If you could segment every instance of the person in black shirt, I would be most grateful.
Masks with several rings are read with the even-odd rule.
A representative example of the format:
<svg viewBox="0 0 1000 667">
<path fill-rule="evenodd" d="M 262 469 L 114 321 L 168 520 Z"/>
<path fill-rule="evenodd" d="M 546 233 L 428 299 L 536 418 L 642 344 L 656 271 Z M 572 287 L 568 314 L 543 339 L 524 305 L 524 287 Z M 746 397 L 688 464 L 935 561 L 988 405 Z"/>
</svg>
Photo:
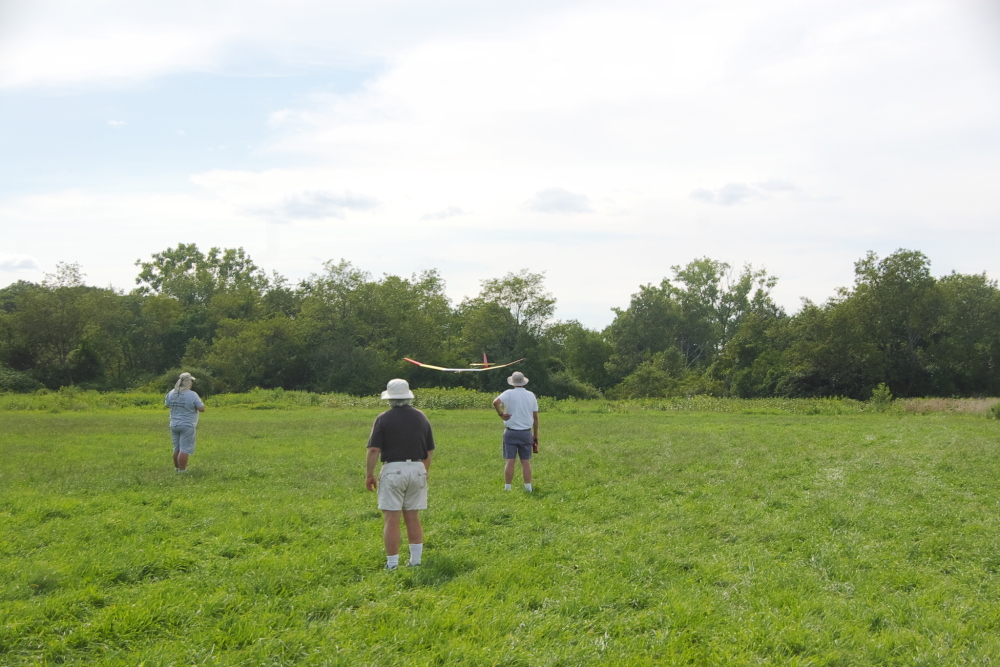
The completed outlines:
<svg viewBox="0 0 1000 667">
<path fill-rule="evenodd" d="M 384 517 L 384 541 L 387 558 L 386 570 L 394 570 L 398 565 L 400 536 L 400 517 L 405 522 L 410 553 L 409 566 L 421 565 L 423 545 L 423 533 L 418 512 L 427 507 L 427 478 L 435 446 L 431 426 L 426 416 L 411 405 L 414 396 L 405 380 L 392 379 L 380 398 L 388 400 L 391 408 L 376 417 L 368 443 L 366 466 L 366 488 L 370 491 L 378 491 L 378 506 Z M 376 463 L 380 458 L 383 464 L 377 480 L 375 476 Z"/>
</svg>

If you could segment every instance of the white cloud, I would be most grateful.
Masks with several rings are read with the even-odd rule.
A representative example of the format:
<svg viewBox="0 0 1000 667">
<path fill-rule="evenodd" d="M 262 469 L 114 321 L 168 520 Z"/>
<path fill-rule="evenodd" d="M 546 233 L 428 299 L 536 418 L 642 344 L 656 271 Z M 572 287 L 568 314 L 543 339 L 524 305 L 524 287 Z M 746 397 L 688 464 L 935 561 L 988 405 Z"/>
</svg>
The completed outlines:
<svg viewBox="0 0 1000 667">
<path fill-rule="evenodd" d="M 420 217 L 420 221 L 428 221 L 443 220 L 459 216 L 467 215 L 467 212 L 458 207 L 451 206 L 433 213 L 426 214 Z"/>
<path fill-rule="evenodd" d="M 772 178 L 762 182 L 755 184 L 757 188 L 764 191 L 771 192 L 795 192 L 799 190 L 798 186 L 785 180 Z"/>
<path fill-rule="evenodd" d="M 419 42 L 455 34 L 469 35 L 508 28 L 575 4 L 569 0 L 534 2 L 527 0 L 489 0 L 465 4 L 444 0 L 371 0 L 365 3 L 331 2 L 324 0 L 260 0 L 250 3 L 237 0 L 177 0 L 167 3 L 138 0 L 36 0 L 7 3 L 0 26 L 0 89 L 15 87 L 103 85 L 110 83 L 129 83 L 180 72 L 233 72 L 268 75 L 293 72 L 316 66 L 354 68 L 371 66 Z"/>
<path fill-rule="evenodd" d="M 757 190 L 747 185 L 739 183 L 730 183 L 723 186 L 716 191 L 701 189 L 694 190 L 691 196 L 696 199 L 710 203 L 716 203 L 725 206 L 730 206 L 742 203 L 755 198 L 758 196 Z"/>
<path fill-rule="evenodd" d="M 536 193 L 532 199 L 525 203 L 524 207 L 529 210 L 541 213 L 588 213 L 592 211 L 588 198 L 584 195 L 571 192 L 561 188 L 549 188 Z"/>
<path fill-rule="evenodd" d="M 39 262 L 33 256 L 27 255 L 0 255 L 0 271 L 16 272 L 21 271 L 40 270 Z"/>
<path fill-rule="evenodd" d="M 370 211 L 378 206 L 378 201 L 372 198 L 358 195 L 348 192 L 337 194 L 325 191 L 307 191 L 286 197 L 282 202 L 275 206 L 248 210 L 252 214 L 262 216 L 273 222 L 280 223 L 301 220 L 320 220 L 332 218 L 345 218 L 349 211 Z"/>
<path fill-rule="evenodd" d="M 404 272 L 437 267 L 457 290 L 510 270 L 502 253 L 516 250 L 527 266 L 545 269 L 559 301 L 624 306 L 639 284 L 663 279 L 664 267 L 708 254 L 738 266 L 746 260 L 781 275 L 789 309 L 804 295 L 821 301 L 850 279 L 850 266 L 869 248 L 884 254 L 902 245 L 935 252 L 935 267 L 1000 274 L 1000 265 L 987 249 L 999 242 L 995 221 L 1000 210 L 996 197 L 1000 69 L 970 30 L 964 0 L 838 0 L 690 3 L 600 2 L 381 0 L 358 4 L 306 0 L 135 2 L 116 0 L 18 2 L 21 14 L 0 28 L 0 87 L 62 87 L 138 81 L 181 71 L 286 75 L 300 67 L 322 72 L 358 66 L 376 74 L 348 94 L 312 91 L 269 97 L 284 100 L 266 119 L 252 118 L 267 135 L 241 163 L 242 138 L 213 137 L 209 125 L 197 128 L 206 145 L 231 147 L 204 151 L 222 168 L 188 167 L 194 192 L 181 197 L 158 194 L 159 183 L 105 182 L 89 192 L 0 199 L 0 215 L 20 230 L 18 244 L 49 266 L 86 247 L 91 256 L 147 256 L 186 236 L 202 245 L 245 245 L 260 264 L 291 274 L 308 258 L 314 271 L 322 260 L 344 256 L 370 271 Z M 544 240 L 527 252 L 486 234 L 517 224 Z M 573 254 L 552 252 L 557 240 L 573 240 Z M 602 292 L 593 289 L 592 268 L 602 267 Z M 272 93 L 267 76 L 258 78 L 262 97 Z M 122 246 L 91 248 L 92 238 Z M 482 253 L 484 237 L 497 253 Z"/>
<path fill-rule="evenodd" d="M 793 183 L 779 179 L 770 179 L 752 184 L 736 183 L 729 183 L 715 190 L 697 188 L 691 192 L 690 197 L 703 202 L 725 206 L 732 206 L 751 202 L 768 200 L 777 195 L 801 194 L 801 189 Z"/>
</svg>

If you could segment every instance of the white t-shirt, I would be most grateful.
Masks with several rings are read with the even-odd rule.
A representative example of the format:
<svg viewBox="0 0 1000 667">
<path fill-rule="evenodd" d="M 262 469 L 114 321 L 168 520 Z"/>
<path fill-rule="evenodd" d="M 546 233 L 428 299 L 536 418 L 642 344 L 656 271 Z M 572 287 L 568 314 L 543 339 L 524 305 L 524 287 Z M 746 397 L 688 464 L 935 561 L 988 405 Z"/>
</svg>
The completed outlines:
<svg viewBox="0 0 1000 667">
<path fill-rule="evenodd" d="M 506 428 L 516 430 L 525 430 L 533 428 L 533 413 L 538 411 L 537 399 L 533 393 L 523 388 L 513 388 L 505 391 L 497 397 L 503 405 L 505 411 L 512 416 L 505 423 Z"/>
</svg>

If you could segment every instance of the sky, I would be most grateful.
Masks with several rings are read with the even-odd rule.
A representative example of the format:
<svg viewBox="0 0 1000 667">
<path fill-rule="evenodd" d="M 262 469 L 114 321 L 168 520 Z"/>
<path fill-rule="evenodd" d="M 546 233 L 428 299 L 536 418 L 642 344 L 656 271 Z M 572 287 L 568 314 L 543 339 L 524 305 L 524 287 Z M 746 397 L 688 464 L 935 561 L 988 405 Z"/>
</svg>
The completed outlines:
<svg viewBox="0 0 1000 667">
<path fill-rule="evenodd" d="M 343 258 L 375 277 L 438 270 L 453 301 L 478 294 L 481 282 L 525 269 L 545 273 L 545 286 L 557 300 L 556 317 L 603 329 L 640 287 L 672 276 L 672 267 L 703 257 L 765 270 L 779 279 L 773 298 L 793 314 L 804 297 L 820 304 L 854 282 L 854 264 L 870 250 L 883 257 L 901 248 L 924 252 L 935 275 L 979 272 L 1000 280 L 1000 4 L 991 0 L 620 0 L 369 0 L 363 3 L 334 0 L 0 0 L 0 284 L 41 280 L 61 262 L 79 263 L 88 284 L 131 290 L 141 261 L 180 243 L 244 249 L 258 265 L 296 282 Z"/>
</svg>

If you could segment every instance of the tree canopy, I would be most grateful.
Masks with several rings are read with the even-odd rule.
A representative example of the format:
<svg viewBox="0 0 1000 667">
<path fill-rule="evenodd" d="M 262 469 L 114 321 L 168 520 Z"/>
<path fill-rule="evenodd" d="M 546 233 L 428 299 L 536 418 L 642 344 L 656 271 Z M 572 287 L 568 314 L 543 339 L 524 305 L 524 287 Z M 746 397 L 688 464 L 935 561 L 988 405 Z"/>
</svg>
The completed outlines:
<svg viewBox="0 0 1000 667">
<path fill-rule="evenodd" d="M 458 367 L 487 356 L 499 362 L 525 357 L 521 367 L 537 393 L 560 397 L 650 397 L 704 393 L 735 396 L 846 396 L 865 399 L 883 382 L 898 396 L 1000 395 L 1000 289 L 985 274 L 933 276 L 926 255 L 904 248 L 882 258 L 871 252 L 855 263 L 855 281 L 821 305 L 805 302 L 800 312 L 789 316 L 771 298 L 778 278 L 748 264 L 739 270 L 706 256 L 676 267 L 658 284 L 640 285 L 625 308 L 613 308 L 614 319 L 602 332 L 555 319 L 557 299 L 545 288 L 545 275 L 524 270 L 481 281 L 479 293 L 454 305 L 446 295 L 444 278 L 434 269 L 407 277 L 388 275 L 374 277 L 345 260 L 327 261 L 321 271 L 294 285 L 277 273 L 268 275 L 240 248 L 211 248 L 204 253 L 194 244 L 182 244 L 137 261 L 136 287 L 129 292 L 86 286 L 80 265 L 60 263 L 40 284 L 20 281 L 0 289 L 0 391 L 24 391 L 73 385 L 110 390 L 157 386 L 181 369 L 198 371 L 212 391 L 242 391 L 256 387 L 373 394 L 391 377 L 406 377 L 416 386 L 458 386 L 493 391 L 505 387 L 505 373 L 445 374 L 407 364 L 402 357 Z"/>
</svg>

